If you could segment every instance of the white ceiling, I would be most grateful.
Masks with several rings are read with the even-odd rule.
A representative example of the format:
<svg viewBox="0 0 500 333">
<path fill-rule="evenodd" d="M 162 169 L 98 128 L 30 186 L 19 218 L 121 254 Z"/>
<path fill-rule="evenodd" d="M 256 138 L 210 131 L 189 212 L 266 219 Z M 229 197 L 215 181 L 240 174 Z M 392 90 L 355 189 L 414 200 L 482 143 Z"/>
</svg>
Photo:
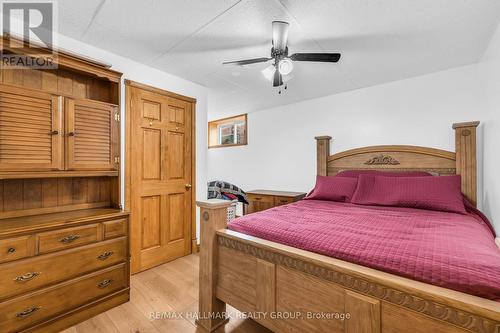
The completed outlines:
<svg viewBox="0 0 500 333">
<path fill-rule="evenodd" d="M 203 85 L 209 88 L 210 117 L 247 112 L 433 72 L 475 62 L 480 59 L 498 23 L 500 12 L 500 0 L 162 0 L 59 0 L 59 30 L 62 34 L 130 58 Z M 286 92 L 279 95 L 260 72 L 268 64 L 260 64 L 243 67 L 225 67 L 220 64 L 224 61 L 269 56 L 271 44 L 271 24 L 272 20 L 284 20 L 290 22 L 289 43 L 290 52 L 342 52 L 342 59 L 338 64 L 297 63 Z"/>
</svg>

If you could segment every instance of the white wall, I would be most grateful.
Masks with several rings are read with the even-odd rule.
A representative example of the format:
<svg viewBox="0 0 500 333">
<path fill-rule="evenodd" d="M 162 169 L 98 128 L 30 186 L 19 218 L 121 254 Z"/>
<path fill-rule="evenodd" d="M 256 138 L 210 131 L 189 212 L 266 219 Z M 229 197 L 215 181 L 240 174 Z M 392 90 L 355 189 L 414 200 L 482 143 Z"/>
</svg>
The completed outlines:
<svg viewBox="0 0 500 333">
<path fill-rule="evenodd" d="M 500 209 L 495 205 L 500 197 L 500 180 L 495 174 L 500 157 L 498 157 L 500 96 L 499 66 L 500 37 L 498 32 L 489 51 L 490 56 L 484 62 L 432 74 L 287 105 L 248 114 L 249 146 L 210 149 L 208 153 L 208 180 L 223 179 L 238 185 L 247 190 L 259 188 L 286 190 L 309 191 L 314 185 L 316 163 L 314 135 L 329 135 L 333 137 L 332 148 L 334 152 L 367 145 L 390 144 L 405 144 L 427 146 L 450 150 L 454 150 L 454 133 L 450 125 L 455 122 L 478 120 L 483 121 L 479 133 L 479 202 L 486 214 L 491 217 L 500 232 Z M 209 119 L 217 118 L 216 112 L 209 110 Z M 484 165 L 482 138 L 486 139 Z M 483 185 L 483 173 L 486 178 Z M 487 60 L 489 69 L 485 68 Z"/>
<path fill-rule="evenodd" d="M 500 137 L 500 24 L 496 32 L 493 37 L 482 61 L 481 66 L 484 73 L 487 110 L 488 111 L 484 118 L 484 159 L 483 170 L 484 176 L 483 199 L 483 210 L 492 220 L 495 225 L 497 233 L 500 233 L 500 179 L 498 175 L 500 163 L 500 151 L 499 147 Z"/>
<path fill-rule="evenodd" d="M 170 91 L 197 99 L 196 112 L 196 195 L 198 199 L 206 198 L 207 168 L 206 162 L 207 154 L 207 98 L 208 90 L 202 86 L 120 56 L 61 35 L 58 38 L 58 43 L 60 47 L 113 65 L 112 69 L 116 70 L 123 73 L 123 78 L 132 80 Z M 122 120 L 125 113 L 125 89 L 122 83 L 121 99 L 121 104 Z M 122 147 L 122 176 L 124 176 L 124 147 Z M 122 122 L 122 136 L 124 136 L 124 122 Z M 199 226 L 199 213 L 197 219 L 197 225 Z M 197 229 L 197 235 L 199 235 L 199 227 Z M 124 137 L 122 137 L 122 142 L 125 142 Z"/>
</svg>

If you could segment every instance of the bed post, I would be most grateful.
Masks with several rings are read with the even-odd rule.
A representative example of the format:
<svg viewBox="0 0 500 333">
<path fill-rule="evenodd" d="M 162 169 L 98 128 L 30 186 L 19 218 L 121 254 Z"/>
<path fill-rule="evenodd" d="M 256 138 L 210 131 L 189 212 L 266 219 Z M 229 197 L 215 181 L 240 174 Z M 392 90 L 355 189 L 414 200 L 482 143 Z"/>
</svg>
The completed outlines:
<svg viewBox="0 0 500 333">
<path fill-rule="evenodd" d="M 317 140 L 317 175 L 324 176 L 328 176 L 328 158 L 330 154 L 330 144 L 331 136 L 318 136 L 314 138 Z"/>
<path fill-rule="evenodd" d="M 227 214 L 227 207 L 231 205 L 231 201 L 213 199 L 208 201 L 197 201 L 197 205 L 200 207 L 200 237 L 201 239 L 199 259 L 199 319 L 195 322 L 209 332 L 212 332 L 229 321 L 225 316 L 227 304 L 216 298 L 215 291 L 217 283 L 217 259 L 218 253 L 217 234 L 217 230 L 226 228 Z"/>
<path fill-rule="evenodd" d="M 457 174 L 461 175 L 461 185 L 462 191 L 475 207 L 477 203 L 477 171 L 476 148 L 476 129 L 480 122 L 478 121 L 471 121 L 473 122 L 456 123 L 452 125 L 455 132 L 456 169 Z"/>
</svg>

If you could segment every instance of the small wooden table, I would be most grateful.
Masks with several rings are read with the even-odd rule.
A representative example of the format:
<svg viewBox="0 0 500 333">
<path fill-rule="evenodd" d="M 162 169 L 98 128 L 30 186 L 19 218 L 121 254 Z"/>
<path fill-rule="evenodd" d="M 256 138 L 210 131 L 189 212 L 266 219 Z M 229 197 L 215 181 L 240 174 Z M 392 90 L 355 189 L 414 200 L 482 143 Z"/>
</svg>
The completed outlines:
<svg viewBox="0 0 500 333">
<path fill-rule="evenodd" d="M 275 191 L 271 190 L 253 190 L 247 192 L 247 194 L 249 205 L 244 205 L 244 215 L 268 209 L 274 207 L 298 201 L 305 197 L 306 193 L 304 192 Z"/>
</svg>

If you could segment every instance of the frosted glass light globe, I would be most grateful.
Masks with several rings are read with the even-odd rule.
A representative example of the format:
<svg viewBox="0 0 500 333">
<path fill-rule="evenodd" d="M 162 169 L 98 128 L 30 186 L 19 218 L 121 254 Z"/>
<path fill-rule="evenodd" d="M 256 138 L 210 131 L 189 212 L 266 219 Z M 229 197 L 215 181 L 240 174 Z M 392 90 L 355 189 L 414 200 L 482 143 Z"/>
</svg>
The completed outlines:
<svg viewBox="0 0 500 333">
<path fill-rule="evenodd" d="M 281 75 L 287 75 L 291 73 L 293 69 L 293 64 L 291 60 L 289 59 L 281 59 L 278 65 L 278 69 Z"/>
</svg>

